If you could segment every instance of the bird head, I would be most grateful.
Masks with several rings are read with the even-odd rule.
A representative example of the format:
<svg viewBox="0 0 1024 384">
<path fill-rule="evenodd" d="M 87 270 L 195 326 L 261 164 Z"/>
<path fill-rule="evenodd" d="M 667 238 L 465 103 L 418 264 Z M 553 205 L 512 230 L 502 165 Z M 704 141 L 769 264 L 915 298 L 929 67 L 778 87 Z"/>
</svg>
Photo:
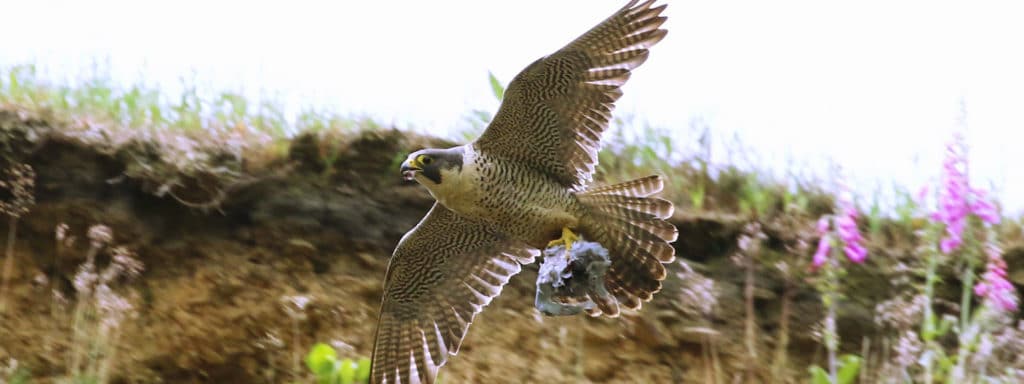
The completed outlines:
<svg viewBox="0 0 1024 384">
<path fill-rule="evenodd" d="M 400 170 L 405 180 L 415 180 L 425 185 L 425 181 L 429 181 L 436 185 L 441 184 L 445 174 L 452 172 L 457 172 L 461 170 L 463 159 L 461 147 L 446 149 L 424 149 L 411 153 L 401 165 Z"/>
</svg>

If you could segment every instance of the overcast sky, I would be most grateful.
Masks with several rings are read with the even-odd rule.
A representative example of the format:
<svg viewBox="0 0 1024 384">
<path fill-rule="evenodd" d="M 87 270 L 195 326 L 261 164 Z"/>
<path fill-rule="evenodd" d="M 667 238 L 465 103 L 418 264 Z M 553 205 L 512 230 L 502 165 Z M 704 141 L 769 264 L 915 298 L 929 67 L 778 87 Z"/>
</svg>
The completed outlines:
<svg viewBox="0 0 1024 384">
<path fill-rule="evenodd" d="M 959 126 L 961 100 L 966 104 L 974 184 L 993 186 L 1012 212 L 1024 209 L 1024 148 L 1024 7 L 1014 2 L 945 1 L 659 1 L 668 4 L 668 35 L 626 85 L 617 111 L 673 131 L 682 148 L 689 148 L 696 139 L 687 124 L 701 117 L 723 138 L 736 133 L 768 163 L 781 168 L 787 158 L 822 170 L 829 160 L 842 165 L 862 194 L 894 179 L 914 190 L 938 172 L 944 144 Z M 74 77 L 97 60 L 108 61 L 115 77 L 126 82 L 142 80 L 176 91 L 181 76 L 191 76 L 209 88 L 241 90 L 255 97 L 276 92 L 289 106 L 316 105 L 347 113 L 366 113 L 388 123 L 443 134 L 457 129 L 470 108 L 496 109 L 486 78 L 488 69 L 506 83 L 525 65 L 567 43 L 626 3 L 618 0 L 422 1 L 303 1 L 277 2 L 184 0 L 180 1 L 0 1 L 0 66 L 33 61 L 57 77 Z"/>
</svg>

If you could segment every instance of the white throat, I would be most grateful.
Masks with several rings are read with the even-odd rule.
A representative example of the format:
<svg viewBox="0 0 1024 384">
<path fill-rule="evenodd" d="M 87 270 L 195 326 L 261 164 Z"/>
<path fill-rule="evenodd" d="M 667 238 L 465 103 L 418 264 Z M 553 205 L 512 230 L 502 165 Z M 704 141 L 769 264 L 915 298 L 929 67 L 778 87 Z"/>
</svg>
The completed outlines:
<svg viewBox="0 0 1024 384">
<path fill-rule="evenodd" d="M 422 176 L 418 176 L 420 183 L 426 186 L 431 195 L 440 203 L 450 209 L 457 212 L 466 212 L 476 204 L 479 189 L 476 183 L 478 182 L 476 166 L 475 162 L 477 155 L 470 145 L 466 145 L 463 154 L 463 163 L 461 170 L 457 168 L 453 169 L 441 170 L 441 184 L 436 184 Z"/>
</svg>

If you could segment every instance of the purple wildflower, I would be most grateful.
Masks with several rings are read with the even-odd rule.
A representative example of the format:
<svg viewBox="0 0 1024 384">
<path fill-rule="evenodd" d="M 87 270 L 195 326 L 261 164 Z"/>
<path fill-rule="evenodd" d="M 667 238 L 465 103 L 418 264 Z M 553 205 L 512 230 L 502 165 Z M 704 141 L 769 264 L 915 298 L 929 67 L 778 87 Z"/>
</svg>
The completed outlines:
<svg viewBox="0 0 1024 384">
<path fill-rule="evenodd" d="M 859 264 L 865 262 L 867 255 L 867 249 L 857 243 L 849 243 L 844 247 L 844 251 L 851 262 Z"/>
<path fill-rule="evenodd" d="M 815 253 L 812 260 L 812 266 L 815 270 L 820 267 L 827 261 L 829 253 L 831 249 L 831 237 L 827 234 L 822 235 Z"/>
<path fill-rule="evenodd" d="M 941 239 L 940 248 L 942 252 L 948 254 L 960 246 L 963 240 L 962 233 L 966 223 L 966 217 L 968 213 L 967 196 L 969 192 L 968 181 L 966 174 L 967 161 L 966 152 L 962 136 L 957 134 L 947 146 L 946 157 L 943 162 L 942 184 L 939 191 L 939 206 L 933 217 L 936 221 L 944 223 L 946 227 L 946 236 Z"/>
<path fill-rule="evenodd" d="M 816 269 L 822 266 L 827 261 L 829 253 L 831 249 L 831 239 L 828 233 L 830 225 L 829 216 L 824 216 L 819 219 L 816 229 L 818 233 L 821 237 L 819 241 L 818 246 L 812 260 L 812 269 Z"/>
<path fill-rule="evenodd" d="M 981 275 L 981 282 L 974 286 L 974 294 L 979 296 L 988 300 L 998 308 L 1009 312 L 1013 312 L 1017 310 L 1017 296 L 1015 292 L 1014 285 L 1007 280 L 1007 263 L 1000 258 L 988 261 L 988 267 L 984 274 Z"/>
<path fill-rule="evenodd" d="M 862 245 L 863 239 L 857 227 L 856 220 L 858 213 L 852 201 L 848 194 L 842 194 L 840 201 L 840 205 L 841 211 L 835 222 L 838 235 L 844 244 L 844 252 L 850 261 L 856 263 L 861 263 L 866 259 L 867 251 Z"/>
<path fill-rule="evenodd" d="M 998 224 L 1000 221 L 1000 217 L 994 204 L 986 198 L 987 192 L 983 189 L 971 189 L 971 198 L 968 204 L 970 211 L 983 221 L 990 224 Z"/>
<path fill-rule="evenodd" d="M 817 230 L 820 235 L 823 235 L 827 233 L 829 228 L 830 224 L 829 218 L 826 216 L 822 216 L 817 223 Z"/>
<path fill-rule="evenodd" d="M 993 245 L 988 245 L 989 260 L 986 271 L 982 276 L 982 281 L 977 284 L 974 288 L 975 294 L 990 301 L 998 308 L 1008 312 L 1016 312 L 1018 304 L 1014 286 L 1007 280 L 1006 263 L 1002 258 L 999 249 Z"/>
<path fill-rule="evenodd" d="M 1000 217 L 994 204 L 986 198 L 987 192 L 982 189 L 970 188 L 966 171 L 968 166 L 966 146 L 962 135 L 957 134 L 947 146 L 946 158 L 943 163 L 942 185 L 939 190 L 939 199 L 938 210 L 932 215 L 933 219 L 946 225 L 946 235 L 940 240 L 940 248 L 943 253 L 949 254 L 959 247 L 963 243 L 962 233 L 966 227 L 968 214 L 973 214 L 986 223 L 995 224 L 999 222 Z"/>
<path fill-rule="evenodd" d="M 861 263 L 867 258 L 867 249 L 861 244 L 864 240 L 857 227 L 856 220 L 858 213 L 849 195 L 845 192 L 839 199 L 840 212 L 834 219 L 835 234 L 842 243 L 842 248 L 848 259 L 854 263 Z M 817 224 L 817 229 L 821 237 L 817 250 L 812 259 L 812 267 L 816 269 L 827 261 L 831 247 L 830 221 L 828 217 L 822 217 Z"/>
</svg>

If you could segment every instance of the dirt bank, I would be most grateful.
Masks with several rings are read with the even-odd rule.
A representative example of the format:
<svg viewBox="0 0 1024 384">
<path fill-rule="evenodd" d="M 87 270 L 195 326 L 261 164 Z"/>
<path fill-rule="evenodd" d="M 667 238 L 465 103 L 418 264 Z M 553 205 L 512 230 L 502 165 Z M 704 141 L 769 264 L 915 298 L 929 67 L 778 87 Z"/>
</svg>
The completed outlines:
<svg viewBox="0 0 1024 384">
<path fill-rule="evenodd" d="M 168 185 L 138 170 L 146 165 L 144 141 L 103 148 L 59 133 L 64 123 L 0 110 L 8 161 L 28 163 L 36 171 L 35 204 L 19 222 L 8 311 L 0 317 L 0 362 L 14 357 L 37 378 L 56 378 L 68 370 L 76 271 L 88 254 L 87 228 L 100 223 L 113 229 L 113 242 L 135 251 L 146 268 L 137 279 L 120 283 L 117 289 L 133 304 L 135 316 L 122 322 L 113 376 L 116 382 L 179 382 L 250 383 L 290 381 L 299 357 L 316 341 L 332 342 L 344 356 L 368 356 L 387 258 L 400 236 L 416 224 L 433 202 L 424 189 L 401 180 L 394 165 L 396 156 L 440 141 L 389 130 L 367 131 L 328 145 L 316 135 L 302 135 L 289 144 L 287 155 L 251 169 L 243 160 L 230 183 L 203 172 L 187 174 Z M 706 375 L 706 339 L 713 339 L 725 372 L 741 371 L 743 347 L 743 272 L 731 258 L 745 221 L 726 214 L 692 215 L 680 210 L 672 220 L 681 229 L 676 253 L 715 281 L 718 303 L 710 316 L 693 316 L 690 282 L 679 278 L 685 269 L 674 263 L 663 291 L 639 313 L 614 319 L 576 317 L 544 318 L 532 308 L 537 265 L 527 267 L 474 323 L 461 351 L 442 372 L 444 383 L 700 382 Z M 755 301 L 763 343 L 769 349 L 778 324 L 781 298 L 785 292 L 793 298 L 791 356 L 800 357 L 790 369 L 802 373 L 807 361 L 821 356 L 809 331 L 820 318 L 819 299 L 804 282 L 795 282 L 789 291 L 780 271 L 759 266 Z M 873 333 L 873 302 L 884 297 L 890 282 L 886 274 L 865 269 L 851 272 L 860 302 L 846 302 L 841 310 L 841 326 L 848 341 Z M 785 219 L 766 223 L 766 254 L 782 257 L 804 235 Z M 54 239 L 55 227 L 64 222 L 80 240 L 63 250 Z M 337 157 L 328 165 L 324 160 L 324 146 L 337 144 Z M 295 307 L 296 296 L 310 301 L 300 310 Z M 54 301 L 53 289 L 68 302 Z M 899 248 L 886 251 L 899 258 Z"/>
</svg>

